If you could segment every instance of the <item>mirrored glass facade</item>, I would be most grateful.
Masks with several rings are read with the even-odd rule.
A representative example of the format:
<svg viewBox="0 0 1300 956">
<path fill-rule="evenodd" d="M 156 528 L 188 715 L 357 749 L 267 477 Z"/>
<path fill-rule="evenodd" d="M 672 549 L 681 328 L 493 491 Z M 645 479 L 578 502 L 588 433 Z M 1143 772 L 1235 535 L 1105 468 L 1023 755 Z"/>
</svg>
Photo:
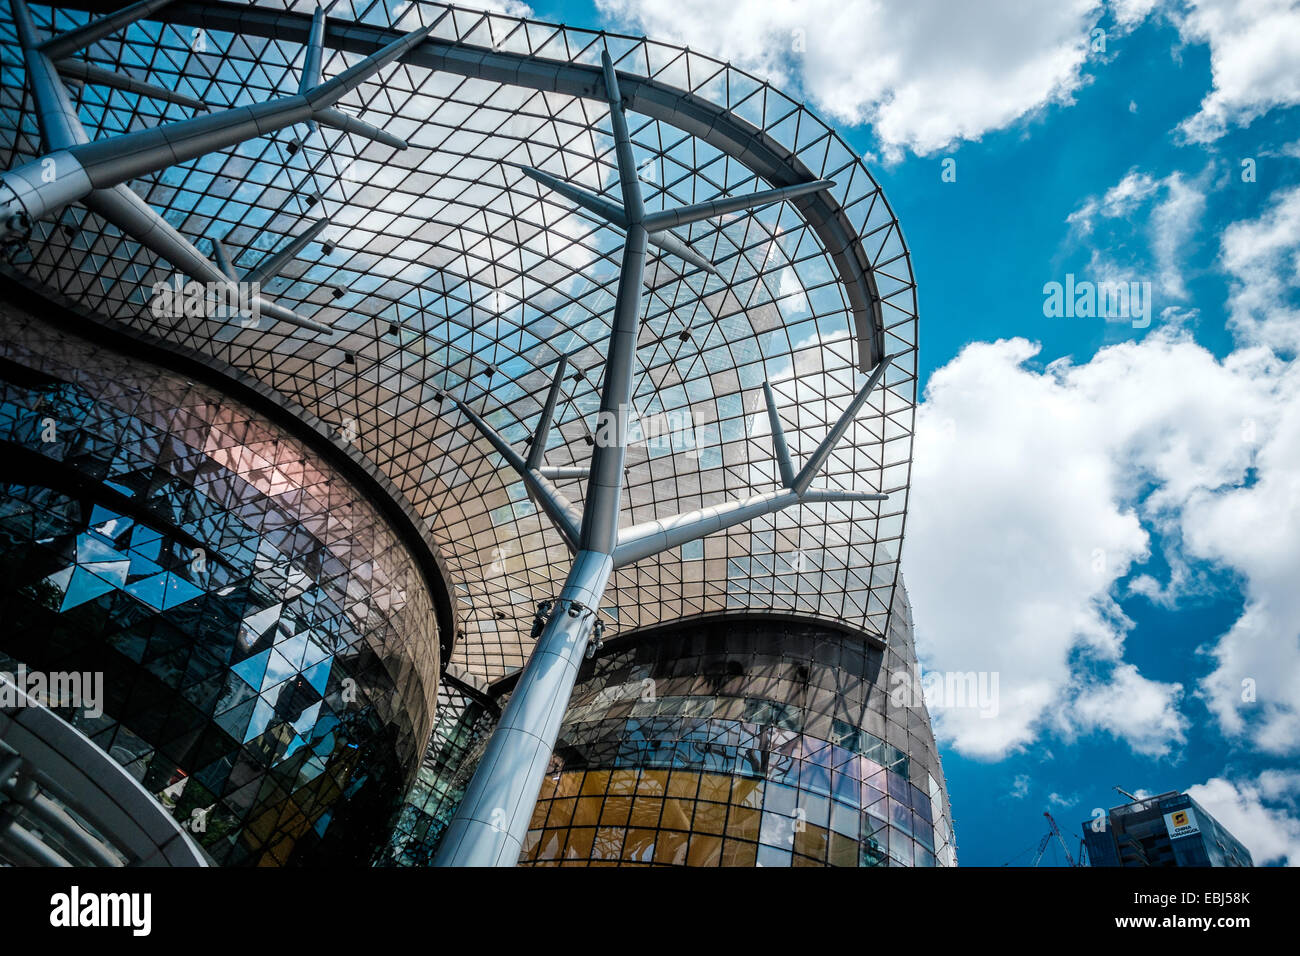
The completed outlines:
<svg viewBox="0 0 1300 956">
<path fill-rule="evenodd" d="M 440 838 L 465 792 L 465 787 L 501 711 L 492 699 L 445 675 L 439 686 L 438 708 L 429 744 L 418 773 L 397 814 L 389 842 L 379 849 L 375 865 L 426 866 L 431 863 Z"/>
<path fill-rule="evenodd" d="M 378 512 L 316 452 L 228 396 L 138 359 L 94 345 L 6 305 L 0 318 L 0 662 L 46 672 L 103 673 L 103 715 L 59 710 L 194 830 L 196 838 L 220 864 L 272 865 L 313 860 L 366 861 L 428 740 L 439 670 L 438 630 L 429 592 L 412 557 Z"/>
<path fill-rule="evenodd" d="M 1250 867 L 1254 865 L 1250 851 L 1212 815 L 1185 793 L 1173 791 L 1112 808 L 1104 818 L 1091 819 L 1081 824 L 1090 867 Z"/>
<path fill-rule="evenodd" d="M 792 618 L 746 615 L 698 619 L 629 634 L 583 668 L 529 830 L 521 865 L 852 866 L 956 866 L 956 848 L 943 774 L 924 704 L 891 697 L 891 675 L 916 671 L 906 598 L 898 604 L 888 645 L 850 631 Z M 460 704 L 455 743 L 434 737 L 417 803 L 403 812 L 426 826 L 407 825 L 390 860 L 417 866 L 430 857 L 442 830 L 417 810 L 445 821 L 475 759 L 488 716 L 481 706 L 469 711 Z M 497 688 L 508 696 L 509 680 Z"/>
<path fill-rule="evenodd" d="M 629 647 L 607 654 L 578 683 L 520 862 L 534 865 L 867 866 L 955 864 L 955 849 L 940 767 L 925 712 L 891 705 L 888 676 L 908 652 L 864 642 L 861 636 L 805 622 L 754 618 L 689 621 L 628 638 Z"/>
</svg>

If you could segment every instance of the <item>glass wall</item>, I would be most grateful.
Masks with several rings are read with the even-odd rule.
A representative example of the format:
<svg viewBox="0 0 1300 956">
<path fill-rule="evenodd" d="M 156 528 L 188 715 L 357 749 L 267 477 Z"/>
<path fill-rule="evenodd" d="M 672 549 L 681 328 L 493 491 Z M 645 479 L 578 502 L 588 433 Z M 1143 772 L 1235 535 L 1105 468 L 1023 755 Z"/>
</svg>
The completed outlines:
<svg viewBox="0 0 1300 956">
<path fill-rule="evenodd" d="M 582 667 L 525 844 L 523 865 L 853 866 L 956 865 L 956 851 L 941 767 L 924 702 L 890 698 L 890 675 L 914 671 L 910 608 L 900 587 L 887 645 L 846 629 L 792 617 L 756 614 L 693 619 L 644 630 L 610 642 L 602 654 Z M 427 866 L 496 717 L 482 704 L 462 695 L 441 713 L 435 737 L 385 862 Z M 497 685 L 497 698 L 509 696 L 509 682 Z"/>
<path fill-rule="evenodd" d="M 439 686 L 438 708 L 430 741 L 416 778 L 396 817 L 389 842 L 377 854 L 375 864 L 381 866 L 429 866 L 432 862 L 434 851 L 464 793 L 474 768 L 499 715 L 499 708 L 487 698 L 445 674 Z"/>
<path fill-rule="evenodd" d="M 154 792 L 220 864 L 275 865 L 313 861 L 366 862 L 383 839 L 394 807 L 425 749 L 437 694 L 438 630 L 431 597 L 415 559 L 384 519 L 322 456 L 235 400 L 159 367 L 78 339 L 7 307 L 0 317 L 0 657 L 0 669 L 102 675 L 102 706 L 56 708 Z"/>
<path fill-rule="evenodd" d="M 1254 866 L 1249 850 L 1187 794 L 1172 791 L 1111 809 L 1103 826 L 1097 827 L 1095 820 L 1084 821 L 1082 828 L 1090 865 L 1094 867 L 1159 867 Z M 1192 825 L 1184 835 L 1172 838 L 1168 817 L 1180 810 L 1187 810 Z"/>
<path fill-rule="evenodd" d="M 521 863 L 539 865 L 840 866 L 952 865 L 955 855 L 942 778 L 923 708 L 917 718 L 888 700 L 886 650 L 850 633 L 809 622 L 755 617 L 689 621 L 634 636 L 600 660 L 580 679 L 532 821 Z"/>
</svg>

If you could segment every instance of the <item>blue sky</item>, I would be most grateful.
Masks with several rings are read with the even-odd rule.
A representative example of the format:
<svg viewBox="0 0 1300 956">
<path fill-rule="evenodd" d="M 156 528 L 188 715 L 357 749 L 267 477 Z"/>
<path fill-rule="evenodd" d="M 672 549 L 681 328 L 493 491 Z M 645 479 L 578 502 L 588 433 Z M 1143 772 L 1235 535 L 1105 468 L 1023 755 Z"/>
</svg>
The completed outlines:
<svg viewBox="0 0 1300 956">
<path fill-rule="evenodd" d="M 1280 0 L 1078 0 L 1053 4 L 734 0 L 586 0 L 531 5 L 537 18 L 652 35 L 722 56 L 803 95 L 867 159 L 899 216 L 912 253 L 920 304 L 922 402 L 904 567 L 913 600 L 923 665 L 928 671 L 997 674 L 998 716 L 959 707 L 934 707 L 963 864 L 1027 863 L 1052 810 L 1076 851 L 1080 821 L 1121 801 L 1112 786 L 1143 793 L 1188 788 L 1266 863 L 1300 863 L 1300 586 L 1300 305 L 1300 5 Z M 1075 280 L 1149 284 L 1150 320 L 1047 317 L 1044 286 Z M 1063 862 L 1054 846 L 1043 863 Z"/>
</svg>

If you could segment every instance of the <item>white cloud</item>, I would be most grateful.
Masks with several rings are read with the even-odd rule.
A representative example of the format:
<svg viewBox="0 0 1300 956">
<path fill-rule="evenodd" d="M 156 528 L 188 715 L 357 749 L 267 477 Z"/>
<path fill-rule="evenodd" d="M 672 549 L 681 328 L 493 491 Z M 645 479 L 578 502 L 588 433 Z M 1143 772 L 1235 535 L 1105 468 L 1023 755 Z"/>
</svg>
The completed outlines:
<svg viewBox="0 0 1300 956">
<path fill-rule="evenodd" d="M 1294 808 L 1300 801 L 1300 772 L 1269 770 L 1262 773 L 1258 779 L 1259 790 L 1264 799 L 1270 802 L 1283 802 Z"/>
<path fill-rule="evenodd" d="M 1030 791 L 1031 785 L 1030 777 L 1026 774 L 1019 774 L 1014 777 L 1012 789 L 1010 795 L 1016 799 L 1024 799 Z"/>
<path fill-rule="evenodd" d="M 1257 781 L 1232 781 L 1219 777 L 1213 778 L 1205 783 L 1188 788 L 1187 793 L 1250 850 L 1256 866 L 1275 863 L 1291 866 L 1300 865 L 1300 820 L 1286 811 L 1295 808 L 1296 796 L 1300 793 L 1300 775 L 1267 770 Z M 1284 802 L 1287 808 L 1266 805 Z"/>
<path fill-rule="evenodd" d="M 1094 281 L 1120 281 L 1143 280 L 1147 271 L 1163 296 L 1183 301 L 1188 296 L 1183 271 L 1189 246 L 1199 227 L 1206 203 L 1205 187 L 1213 169 L 1213 164 L 1190 180 L 1177 171 L 1159 180 L 1134 168 L 1100 197 L 1090 197 L 1066 218 L 1079 240 L 1093 241 L 1094 249 L 1089 265 L 1090 278 Z M 1133 247 L 1133 237 L 1145 238 L 1153 260 L 1149 268 L 1141 261 L 1116 261 L 1112 249 Z M 1093 239 L 1105 225 L 1105 233 Z"/>
<path fill-rule="evenodd" d="M 1234 283 L 1229 303 L 1229 319 L 1234 332 L 1247 342 L 1262 344 L 1293 355 L 1300 351 L 1300 310 L 1295 301 L 1295 291 L 1300 282 L 1300 187 L 1293 187 L 1271 196 L 1271 208 L 1257 219 L 1231 224 L 1224 232 L 1222 242 L 1223 267 L 1233 278 Z"/>
<path fill-rule="evenodd" d="M 1243 439 L 1242 422 L 1253 419 L 1270 428 L 1277 362 L 1260 349 L 1233 355 L 1223 363 L 1178 333 L 1158 333 L 1145 340 L 1106 348 L 1084 366 L 1056 363 L 1039 372 L 1028 366 L 1038 348 L 1022 339 L 972 345 L 933 375 L 920 411 L 905 563 L 921 649 L 934 668 L 999 672 L 1002 701 L 997 719 L 942 709 L 934 715 L 940 734 L 971 756 L 999 756 L 1032 740 L 1048 720 L 1063 732 L 1110 731 L 1144 754 L 1167 754 L 1182 741 L 1183 722 L 1175 710 L 1180 687 L 1148 681 L 1120 660 L 1129 624 L 1114 601 L 1114 584 L 1147 555 L 1148 526 L 1171 526 L 1189 499 L 1240 483 L 1255 460 L 1255 446 Z M 1109 678 L 1071 674 L 1070 656 L 1081 651 Z"/>
<path fill-rule="evenodd" d="M 1147 551 L 1147 537 L 1134 513 L 1115 506 L 1122 479 L 1097 430 L 1103 426 L 1083 395 L 1062 386 L 1054 374 L 1041 374 L 1023 367 L 1039 350 L 1023 339 L 968 346 L 956 359 L 932 376 L 919 413 L 905 565 L 916 617 L 918 642 L 925 657 L 944 670 L 998 672 L 1000 696 L 998 717 L 989 719 L 967 710 L 938 710 L 934 716 L 938 733 L 971 756 L 997 757 L 1032 740 L 1045 713 L 1059 705 L 1070 682 L 1069 653 L 1078 646 L 1092 646 L 1104 659 L 1117 656 L 1127 626 L 1109 592 L 1114 580 Z"/>
<path fill-rule="evenodd" d="M 1278 193 L 1261 216 L 1225 230 L 1223 263 L 1232 275 L 1231 314 L 1248 313 L 1239 347 L 1220 361 L 1176 327 L 1103 350 L 1083 365 L 1062 361 L 1034 369 L 1038 348 L 1023 339 L 973 344 L 932 376 L 920 411 L 905 564 L 916 614 L 918 642 L 928 665 L 941 669 L 998 671 L 1002 698 L 997 719 L 942 709 L 934 716 L 939 734 L 969 756 L 997 757 L 1028 743 L 1049 727 L 1063 734 L 1110 732 L 1143 754 L 1175 756 L 1185 736 L 1181 686 L 1148 680 L 1122 658 L 1129 624 L 1116 605 L 1116 583 L 1145 559 L 1149 530 L 1161 531 L 1171 571 L 1163 582 L 1147 572 L 1136 576 L 1129 591 L 1169 605 L 1198 585 L 1208 563 L 1240 573 L 1246 604 L 1239 621 L 1206 652 L 1211 672 L 1198 686 L 1223 730 L 1269 753 L 1300 751 L 1300 466 L 1300 366 L 1255 342 L 1285 341 L 1271 323 L 1291 323 L 1300 273 L 1295 267 L 1300 218 L 1300 191 Z M 1245 680 L 1256 695 L 1243 700 Z"/>
<path fill-rule="evenodd" d="M 1083 67 L 1089 55 L 1089 32 L 1102 14 L 1101 0 L 1070 0 L 1028 5 L 1012 0 L 993 0 L 978 4 L 929 0 L 696 0 L 596 0 L 601 13 L 652 37 L 684 43 L 767 77 L 781 88 L 800 88 L 817 109 L 844 123 L 870 122 L 889 156 L 905 148 L 929 154 L 958 139 L 973 139 L 1006 126 L 1052 103 L 1065 103 L 1084 82 Z M 1144 12 L 1142 3 L 1123 4 L 1134 15 Z"/>
<path fill-rule="evenodd" d="M 1160 4 L 1160 0 L 1112 0 L 1109 6 L 1118 24 L 1123 27 L 1133 27 L 1144 21 L 1151 12 Z"/>
<path fill-rule="evenodd" d="M 1277 754 L 1300 753 L 1300 568 L 1300 367 L 1294 362 L 1261 367 L 1260 384 L 1268 388 L 1266 405 L 1256 414 L 1243 414 L 1241 426 L 1243 441 L 1254 449 L 1255 481 L 1214 494 L 1203 491 L 1190 497 L 1181 518 L 1188 554 L 1227 565 L 1243 576 L 1246 602 L 1242 615 L 1210 651 L 1215 667 L 1201 688 L 1226 733 L 1246 736 L 1258 749 Z M 1269 208 L 1255 220 L 1237 223 L 1225 230 L 1222 242 L 1224 265 L 1234 279 L 1229 302 L 1230 321 L 1240 340 L 1263 344 L 1292 355 L 1300 348 L 1300 311 L 1295 304 L 1300 281 L 1300 187 L 1274 194 Z"/>
<path fill-rule="evenodd" d="M 1074 695 L 1066 715 L 1067 728 L 1088 731 L 1105 731 L 1126 742 L 1139 754 L 1156 757 L 1168 756 L 1173 748 L 1185 743 L 1188 721 L 1178 708 L 1183 689 L 1181 684 L 1156 682 L 1143 677 L 1132 664 L 1116 665 L 1108 681 L 1085 680 Z"/>
<path fill-rule="evenodd" d="M 1109 189 L 1101 198 L 1091 197 L 1067 217 L 1067 222 L 1084 234 L 1091 233 L 1098 217 L 1113 218 L 1126 217 L 1157 191 L 1162 183 L 1135 169 L 1131 170 L 1114 186 Z"/>
<path fill-rule="evenodd" d="M 1152 212 L 1150 224 L 1152 249 L 1158 270 L 1161 292 L 1182 300 L 1187 294 L 1181 269 L 1187 244 L 1198 229 L 1206 200 L 1205 194 L 1197 184 L 1188 182 L 1176 171 L 1164 180 L 1165 196 Z"/>
<path fill-rule="evenodd" d="M 1215 495 L 1199 493 L 1188 503 L 1182 520 L 1189 553 L 1227 565 L 1243 574 L 1246 604 L 1241 616 L 1210 652 L 1216 668 L 1201 684 L 1209 704 L 1226 732 L 1247 735 L 1258 749 L 1283 755 L 1300 752 L 1300 457 L 1300 375 L 1293 369 L 1277 382 L 1278 415 L 1274 422 L 1245 421 L 1247 432 L 1258 432 L 1260 444 L 1256 458 L 1258 477 L 1253 484 Z"/>
<path fill-rule="evenodd" d="M 1072 0 L 1028 5 L 1011 0 L 956 4 L 942 0 L 597 0 L 599 10 L 619 25 L 708 52 L 765 77 L 790 92 L 801 90 L 815 107 L 840 123 L 872 123 L 888 160 L 897 159 L 905 148 L 924 155 L 1011 125 L 1051 105 L 1068 104 L 1086 82 L 1092 29 L 1105 22 L 1109 45 L 1160 11 L 1176 25 L 1183 43 L 1209 47 L 1213 85 L 1197 112 L 1179 126 L 1184 137 L 1199 144 L 1216 140 L 1233 126 L 1244 126 L 1273 108 L 1300 105 L 1300 5 L 1293 0 L 1108 0 Z"/>
<path fill-rule="evenodd" d="M 1192 142 L 1204 143 L 1219 139 L 1231 126 L 1244 126 L 1273 108 L 1300 105 L 1300 5 L 1292 0 L 1190 0 L 1185 11 L 1175 17 L 1181 37 L 1188 43 L 1209 44 L 1214 89 L 1203 99 L 1199 111 L 1179 127 Z"/>
</svg>

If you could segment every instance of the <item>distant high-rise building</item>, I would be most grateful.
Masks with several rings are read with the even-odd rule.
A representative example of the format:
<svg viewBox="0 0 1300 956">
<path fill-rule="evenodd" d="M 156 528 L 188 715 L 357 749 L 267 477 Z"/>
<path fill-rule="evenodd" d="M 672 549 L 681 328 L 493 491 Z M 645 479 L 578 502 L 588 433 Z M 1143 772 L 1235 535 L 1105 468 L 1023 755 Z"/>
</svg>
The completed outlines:
<svg viewBox="0 0 1300 956">
<path fill-rule="evenodd" d="M 1186 866 L 1249 867 L 1254 865 L 1249 850 L 1187 794 L 1175 790 L 1112 808 L 1103 822 L 1100 818 L 1083 822 L 1083 834 L 1091 866 L 1110 867 L 1163 867 Z"/>
</svg>

